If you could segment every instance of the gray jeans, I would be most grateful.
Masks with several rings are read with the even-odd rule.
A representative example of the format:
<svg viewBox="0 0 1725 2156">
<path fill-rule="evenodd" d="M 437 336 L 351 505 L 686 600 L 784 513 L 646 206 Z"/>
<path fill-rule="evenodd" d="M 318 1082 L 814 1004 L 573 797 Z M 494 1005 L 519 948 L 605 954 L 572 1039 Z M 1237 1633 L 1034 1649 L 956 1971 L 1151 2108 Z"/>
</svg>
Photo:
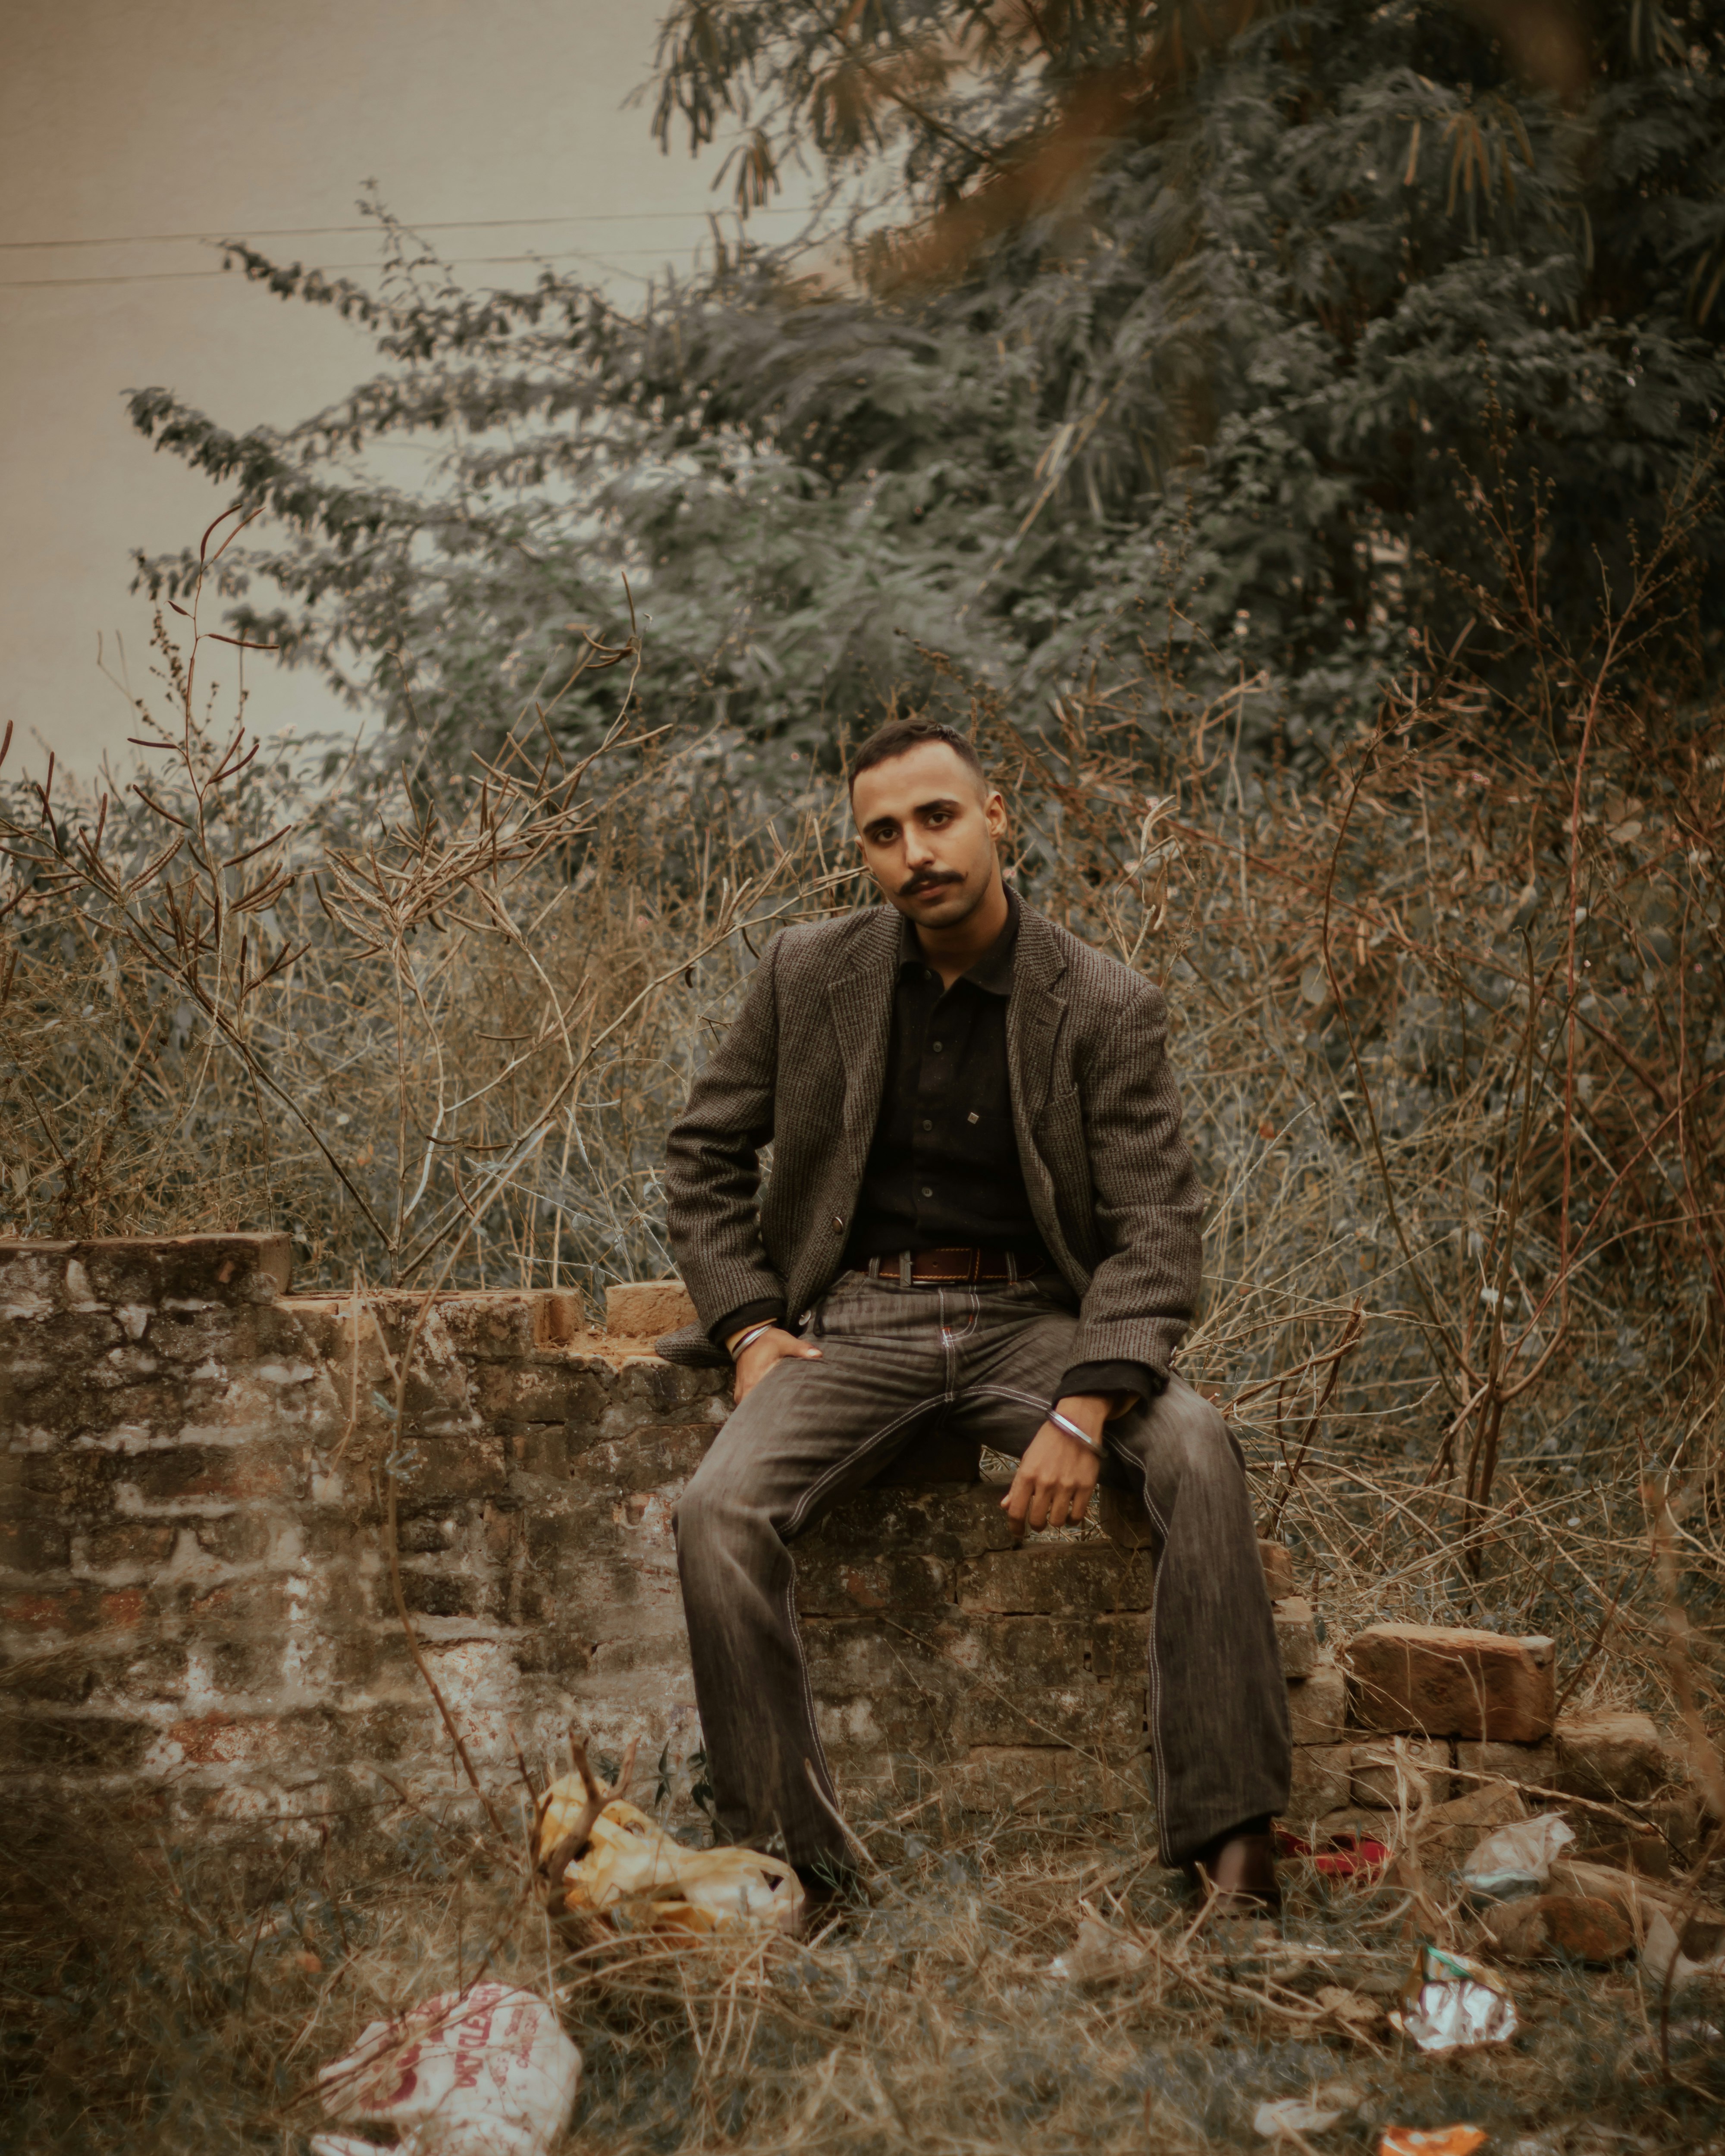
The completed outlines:
<svg viewBox="0 0 1725 2156">
<path fill-rule="evenodd" d="M 791 1544 L 827 1510 L 939 1426 L 962 1431 L 1009 1455 L 1021 1456 L 1040 1424 L 1070 1356 L 1076 1322 L 1070 1290 L 1055 1277 L 993 1286 L 904 1289 L 848 1273 L 821 1302 L 814 1333 L 824 1359 L 778 1363 L 727 1420 L 678 1506 L 675 1532 L 696 1692 L 719 1828 L 730 1840 L 758 1845 L 778 1832 L 792 1861 L 805 1865 L 843 1856 L 842 1836 L 810 1789 L 806 1760 L 834 1804 L 797 1624 Z M 1164 1394 L 1107 1425 L 1104 1481 L 1142 1493 L 1156 1577 L 1148 1669 L 1149 1716 L 1161 1855 L 1177 1866 L 1230 1826 L 1286 1805 L 1291 1761 L 1286 1696 L 1239 1447 L 1219 1414 L 1177 1375 Z"/>
</svg>

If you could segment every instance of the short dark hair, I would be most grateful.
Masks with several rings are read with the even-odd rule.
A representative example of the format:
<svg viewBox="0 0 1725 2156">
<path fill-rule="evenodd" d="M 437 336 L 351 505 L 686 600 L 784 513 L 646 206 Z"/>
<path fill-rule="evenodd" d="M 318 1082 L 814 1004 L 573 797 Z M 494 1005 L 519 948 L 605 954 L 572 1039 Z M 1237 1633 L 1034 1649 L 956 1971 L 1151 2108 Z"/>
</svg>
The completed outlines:
<svg viewBox="0 0 1725 2156">
<path fill-rule="evenodd" d="M 879 728 L 859 747 L 850 765 L 849 784 L 853 790 L 856 778 L 869 769 L 905 755 L 927 743 L 937 743 L 949 747 L 983 786 L 987 786 L 983 766 L 973 744 L 953 726 L 927 718 L 914 716 L 891 720 Z"/>
</svg>

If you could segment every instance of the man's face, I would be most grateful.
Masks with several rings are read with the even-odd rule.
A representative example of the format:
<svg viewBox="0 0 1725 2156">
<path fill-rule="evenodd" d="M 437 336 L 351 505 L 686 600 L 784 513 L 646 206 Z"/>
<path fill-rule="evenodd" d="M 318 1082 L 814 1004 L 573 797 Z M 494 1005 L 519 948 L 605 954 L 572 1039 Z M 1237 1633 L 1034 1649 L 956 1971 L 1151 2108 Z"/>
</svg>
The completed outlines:
<svg viewBox="0 0 1725 2156">
<path fill-rule="evenodd" d="M 993 880 L 997 843 L 1004 834 L 1007 818 L 1000 793 L 985 788 L 948 745 L 937 742 L 925 743 L 863 773 L 855 782 L 851 798 L 865 863 L 884 897 L 918 926 L 944 929 L 962 924 L 986 898 Z"/>
</svg>

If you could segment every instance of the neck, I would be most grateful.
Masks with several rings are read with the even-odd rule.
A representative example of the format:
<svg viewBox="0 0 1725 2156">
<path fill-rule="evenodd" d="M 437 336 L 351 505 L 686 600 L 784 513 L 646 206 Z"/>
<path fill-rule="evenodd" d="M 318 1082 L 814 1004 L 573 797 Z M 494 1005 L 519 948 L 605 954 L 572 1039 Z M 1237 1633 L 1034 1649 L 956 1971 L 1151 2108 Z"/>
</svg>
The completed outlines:
<svg viewBox="0 0 1725 2156">
<path fill-rule="evenodd" d="M 991 871 L 989 885 L 982 901 L 965 920 L 946 927 L 930 927 L 917 923 L 916 932 L 925 962 L 940 975 L 946 988 L 984 956 L 1008 924 L 1009 908 L 997 863 Z"/>
</svg>

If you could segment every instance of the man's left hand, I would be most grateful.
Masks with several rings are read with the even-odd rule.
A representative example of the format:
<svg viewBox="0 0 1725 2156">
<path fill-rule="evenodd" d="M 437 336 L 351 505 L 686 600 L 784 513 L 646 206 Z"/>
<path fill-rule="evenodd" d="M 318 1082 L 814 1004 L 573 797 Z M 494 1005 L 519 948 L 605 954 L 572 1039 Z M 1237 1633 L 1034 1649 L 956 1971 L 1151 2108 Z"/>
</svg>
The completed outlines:
<svg viewBox="0 0 1725 2156">
<path fill-rule="evenodd" d="M 1022 1457 L 1013 1483 L 1001 1506 L 1019 1539 L 1027 1527 L 1034 1531 L 1079 1522 L 1084 1517 L 1101 1466 L 1101 1458 L 1050 1422 L 1044 1422 Z M 1081 1395 L 1061 1399 L 1056 1410 L 1079 1426 L 1098 1445 L 1112 1403 L 1106 1395 Z"/>
</svg>

